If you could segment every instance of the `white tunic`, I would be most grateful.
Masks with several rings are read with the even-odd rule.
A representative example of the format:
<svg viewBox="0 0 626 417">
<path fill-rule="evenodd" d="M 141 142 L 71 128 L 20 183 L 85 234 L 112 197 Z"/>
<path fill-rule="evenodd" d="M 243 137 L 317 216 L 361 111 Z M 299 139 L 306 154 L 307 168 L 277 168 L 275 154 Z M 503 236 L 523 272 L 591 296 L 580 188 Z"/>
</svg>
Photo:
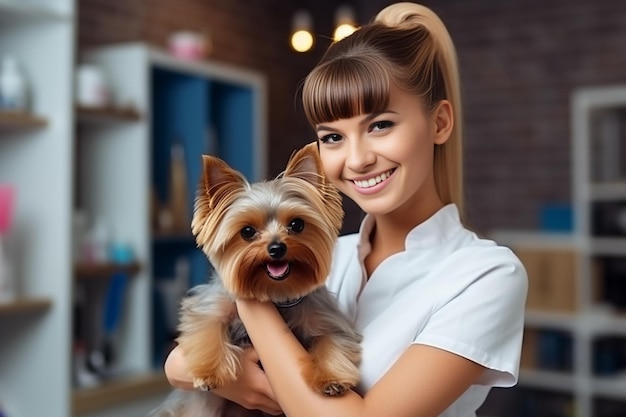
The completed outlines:
<svg viewBox="0 0 626 417">
<path fill-rule="evenodd" d="M 476 416 L 475 411 L 483 402 L 492 386 L 509 387 L 517 382 L 523 330 L 524 308 L 527 289 L 527 276 L 522 264 L 512 251 L 489 240 L 482 239 L 462 226 L 456 205 L 446 206 L 410 232 L 406 238 L 405 251 L 393 255 L 382 262 L 367 281 L 363 260 L 370 250 L 368 238 L 373 226 L 373 219 L 366 216 L 359 233 L 340 237 L 335 252 L 333 264 L 327 286 L 336 295 L 342 309 L 353 318 L 357 329 L 363 336 L 362 380 L 359 389 L 361 393 L 368 391 L 383 375 L 410 345 L 415 343 L 433 346 L 465 357 L 484 366 L 488 371 L 440 416 L 445 417 L 463 417 Z"/>
</svg>

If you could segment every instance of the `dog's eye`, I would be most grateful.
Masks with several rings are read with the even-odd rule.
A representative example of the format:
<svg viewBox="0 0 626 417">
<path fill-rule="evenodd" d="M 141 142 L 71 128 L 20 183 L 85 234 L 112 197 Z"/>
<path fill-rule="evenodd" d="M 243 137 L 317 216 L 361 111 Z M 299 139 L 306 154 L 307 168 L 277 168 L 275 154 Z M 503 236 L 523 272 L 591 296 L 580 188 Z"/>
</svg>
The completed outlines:
<svg viewBox="0 0 626 417">
<path fill-rule="evenodd" d="M 296 219 L 291 220 L 288 226 L 289 231 L 295 233 L 301 233 L 304 228 L 305 224 L 303 220 L 299 218 L 294 218 Z"/>
<path fill-rule="evenodd" d="M 242 237 L 246 240 L 252 240 L 256 234 L 256 230 L 253 227 L 249 226 L 245 226 L 245 227 L 241 229 L 240 233 Z"/>
</svg>

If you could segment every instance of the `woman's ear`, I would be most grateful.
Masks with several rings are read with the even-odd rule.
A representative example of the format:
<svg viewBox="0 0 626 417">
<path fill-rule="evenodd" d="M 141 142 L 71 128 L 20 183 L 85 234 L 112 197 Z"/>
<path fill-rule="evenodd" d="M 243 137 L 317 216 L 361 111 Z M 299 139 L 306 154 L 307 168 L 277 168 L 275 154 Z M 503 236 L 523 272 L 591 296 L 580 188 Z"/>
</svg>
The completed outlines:
<svg viewBox="0 0 626 417">
<path fill-rule="evenodd" d="M 445 143 L 448 139 L 452 131 L 454 124 L 454 116 L 451 104 L 448 100 L 441 100 L 433 113 L 435 125 L 435 132 L 434 143 L 440 145 Z"/>
</svg>

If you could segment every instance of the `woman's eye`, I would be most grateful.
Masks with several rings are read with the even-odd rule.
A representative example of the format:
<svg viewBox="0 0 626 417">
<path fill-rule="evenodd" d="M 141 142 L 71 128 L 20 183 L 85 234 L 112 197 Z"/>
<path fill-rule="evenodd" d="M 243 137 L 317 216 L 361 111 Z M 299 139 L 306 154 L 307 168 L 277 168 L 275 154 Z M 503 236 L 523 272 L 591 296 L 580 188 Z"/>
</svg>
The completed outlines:
<svg viewBox="0 0 626 417">
<path fill-rule="evenodd" d="M 294 218 L 296 219 L 291 220 L 288 225 L 288 230 L 293 233 L 299 233 L 303 231 L 305 224 L 303 220 L 299 218 Z"/>
<path fill-rule="evenodd" d="M 341 135 L 335 134 L 329 134 L 321 137 L 319 139 L 322 143 L 326 143 L 330 144 L 339 142 L 342 138 Z"/>
<path fill-rule="evenodd" d="M 395 124 L 394 123 L 390 121 L 379 121 L 372 123 L 370 126 L 370 132 L 375 131 L 381 131 L 391 127 Z"/>
<path fill-rule="evenodd" d="M 240 233 L 243 239 L 247 240 L 251 240 L 255 237 L 256 233 L 256 230 L 252 227 L 250 226 L 246 226 L 241 229 Z"/>
</svg>

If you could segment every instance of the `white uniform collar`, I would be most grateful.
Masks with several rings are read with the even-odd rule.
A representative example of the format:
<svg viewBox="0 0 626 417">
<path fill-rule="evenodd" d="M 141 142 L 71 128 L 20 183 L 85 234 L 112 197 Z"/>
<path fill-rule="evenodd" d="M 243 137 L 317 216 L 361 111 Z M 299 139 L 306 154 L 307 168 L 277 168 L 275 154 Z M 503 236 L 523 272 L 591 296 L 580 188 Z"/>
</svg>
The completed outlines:
<svg viewBox="0 0 626 417">
<path fill-rule="evenodd" d="M 407 234 L 405 245 L 406 250 L 430 247 L 443 243 L 451 236 L 464 229 L 460 219 L 459 211 L 455 204 L 447 204 L 425 221 L 418 225 Z M 363 261 L 366 256 L 370 253 L 371 249 L 369 238 L 374 227 L 375 223 L 373 216 L 366 215 L 360 226 L 359 235 L 359 258 Z"/>
</svg>

